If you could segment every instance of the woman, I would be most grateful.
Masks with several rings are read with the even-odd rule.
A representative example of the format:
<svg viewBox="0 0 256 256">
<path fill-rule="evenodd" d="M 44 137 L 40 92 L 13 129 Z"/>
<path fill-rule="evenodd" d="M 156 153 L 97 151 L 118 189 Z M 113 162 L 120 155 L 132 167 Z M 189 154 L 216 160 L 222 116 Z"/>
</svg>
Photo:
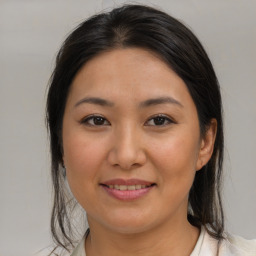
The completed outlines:
<svg viewBox="0 0 256 256">
<path fill-rule="evenodd" d="M 256 240 L 248 241 L 224 233 L 224 220 L 220 193 L 223 153 L 223 135 L 221 98 L 218 82 L 210 61 L 199 41 L 190 30 L 170 16 L 153 8 L 137 5 L 127 5 L 109 12 L 97 15 L 82 23 L 65 41 L 58 55 L 48 94 L 47 109 L 47 118 L 50 135 L 52 162 L 52 175 L 55 192 L 55 197 L 51 224 L 53 236 L 57 244 L 68 250 L 73 245 L 70 209 L 73 205 L 65 191 L 66 179 L 73 195 L 86 212 L 89 229 L 71 256 L 131 255 L 256 255 Z"/>
</svg>

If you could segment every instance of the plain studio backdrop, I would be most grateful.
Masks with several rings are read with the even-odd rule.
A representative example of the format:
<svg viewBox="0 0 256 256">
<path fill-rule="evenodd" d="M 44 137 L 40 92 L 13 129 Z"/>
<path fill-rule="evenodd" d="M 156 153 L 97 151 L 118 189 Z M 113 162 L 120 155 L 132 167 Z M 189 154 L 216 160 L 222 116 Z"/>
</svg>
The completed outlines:
<svg viewBox="0 0 256 256">
<path fill-rule="evenodd" d="M 108 10 L 126 1 L 73 0 L 0 0 L 0 161 L 0 256 L 21 256 L 38 255 L 37 251 L 51 244 L 51 238 L 49 226 L 52 195 L 50 172 L 49 148 L 45 126 L 44 117 L 47 83 L 54 65 L 54 59 L 61 43 L 69 32 L 84 19 L 104 9 Z M 212 61 L 221 84 L 224 106 L 225 134 L 226 138 L 224 175 L 225 179 L 223 195 L 226 220 L 226 227 L 229 232 L 249 238 L 256 238 L 256 171 L 255 167 L 256 151 L 256 18 L 256 0 L 157 0 L 155 1 L 135 1 L 141 3 L 158 7 L 181 20 L 190 27 L 202 42 Z"/>
</svg>

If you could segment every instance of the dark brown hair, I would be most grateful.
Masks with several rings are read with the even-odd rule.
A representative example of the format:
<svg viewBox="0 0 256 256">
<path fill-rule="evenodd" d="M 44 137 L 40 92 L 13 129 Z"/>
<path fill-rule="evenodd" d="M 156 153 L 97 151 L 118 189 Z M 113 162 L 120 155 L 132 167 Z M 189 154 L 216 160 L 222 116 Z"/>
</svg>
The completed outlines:
<svg viewBox="0 0 256 256">
<path fill-rule="evenodd" d="M 220 193 L 223 156 L 223 143 L 222 105 L 218 81 L 211 63 L 201 44 L 192 32 L 178 20 L 159 10 L 150 7 L 139 5 L 125 5 L 111 11 L 93 16 L 82 23 L 69 35 L 63 44 L 57 56 L 55 69 L 52 75 L 48 92 L 47 107 L 47 121 L 50 137 L 52 178 L 54 189 L 54 201 L 51 222 L 52 235 L 56 243 L 66 249 L 73 243 L 71 232 L 73 228 L 70 221 L 69 206 L 64 190 L 65 175 L 62 171 L 62 125 L 64 110 L 71 83 L 77 73 L 87 61 L 105 51 L 118 48 L 139 47 L 155 53 L 173 70 L 183 79 L 192 97 L 197 109 L 202 137 L 213 118 L 217 120 L 217 132 L 213 154 L 209 161 L 200 171 L 196 172 L 195 179 L 189 194 L 189 200 L 188 219 L 191 224 L 197 227 L 204 226 L 210 235 L 221 241 L 224 227 L 223 211 Z"/>
</svg>

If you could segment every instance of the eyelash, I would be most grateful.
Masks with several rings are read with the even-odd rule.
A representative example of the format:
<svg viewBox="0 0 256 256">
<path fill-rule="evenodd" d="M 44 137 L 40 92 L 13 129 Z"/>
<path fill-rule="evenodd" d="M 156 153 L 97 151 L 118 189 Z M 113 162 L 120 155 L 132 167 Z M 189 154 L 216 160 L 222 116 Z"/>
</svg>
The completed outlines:
<svg viewBox="0 0 256 256">
<path fill-rule="evenodd" d="M 154 120 L 156 121 L 156 119 L 162 119 L 162 122 L 164 119 L 164 124 L 156 125 L 157 124 L 153 125 L 148 125 L 148 124 L 145 126 L 159 126 L 163 127 L 168 125 L 170 124 L 177 123 L 169 117 L 165 115 L 161 114 L 158 114 L 154 116 L 148 119 L 149 120 L 145 123 L 149 123 L 149 121 Z M 167 125 L 166 123 L 167 121 Z"/>
<path fill-rule="evenodd" d="M 147 126 L 158 126 L 163 127 L 176 122 L 167 116 L 162 114 L 158 114 L 148 119 L 145 124 Z M 99 115 L 90 115 L 81 121 L 82 124 L 89 126 L 103 126 L 110 125 L 109 121 L 103 117 Z M 160 125 L 152 124 L 154 125 L 146 124 L 150 122 L 148 121 L 155 120 L 155 122 L 158 117 L 158 121 L 164 121 L 164 124 L 158 124 Z M 95 122 L 96 121 L 104 122 L 100 124 L 95 124 Z M 94 123 L 94 124 L 91 124 L 88 122 L 93 121 Z M 103 124 L 106 123 L 107 121 L 107 124 Z M 167 121 L 167 125 L 166 123 Z"/>
<path fill-rule="evenodd" d="M 103 124 L 99 125 L 95 124 L 95 120 L 98 118 L 98 119 L 100 118 L 105 122 L 106 120 L 108 124 L 107 125 L 111 124 L 103 117 L 99 115 L 91 115 L 87 117 L 81 121 L 81 123 L 86 125 L 89 126 L 102 126 L 105 124 L 101 125 Z M 89 121 L 93 121 L 94 123 L 94 124 L 90 124 Z"/>
</svg>

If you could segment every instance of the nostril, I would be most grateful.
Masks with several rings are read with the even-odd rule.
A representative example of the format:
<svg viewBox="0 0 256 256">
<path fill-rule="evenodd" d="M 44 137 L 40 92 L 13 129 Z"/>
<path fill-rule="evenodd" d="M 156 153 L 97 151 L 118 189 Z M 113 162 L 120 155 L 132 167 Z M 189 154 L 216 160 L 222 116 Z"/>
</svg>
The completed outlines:
<svg viewBox="0 0 256 256">
<path fill-rule="evenodd" d="M 129 170 L 133 168 L 137 168 L 143 165 L 146 161 L 146 155 L 144 151 L 141 146 L 141 144 L 138 140 L 134 141 L 134 138 L 129 138 L 132 136 L 128 134 L 127 135 L 127 136 L 121 138 L 117 137 L 114 139 L 113 137 L 112 145 L 108 153 L 107 157 L 108 161 L 111 165 L 116 167 L 117 166 L 122 169 L 125 170 Z"/>
</svg>

